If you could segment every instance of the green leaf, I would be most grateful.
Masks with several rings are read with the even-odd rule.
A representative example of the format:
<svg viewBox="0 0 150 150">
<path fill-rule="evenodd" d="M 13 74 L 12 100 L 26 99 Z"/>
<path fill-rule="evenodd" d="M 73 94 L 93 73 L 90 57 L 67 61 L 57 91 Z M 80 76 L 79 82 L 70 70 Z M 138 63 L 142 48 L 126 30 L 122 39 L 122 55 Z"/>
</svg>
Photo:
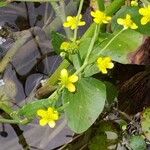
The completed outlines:
<svg viewBox="0 0 150 150">
<path fill-rule="evenodd" d="M 92 139 L 90 142 L 88 146 L 89 150 L 108 150 L 107 135 L 104 133 L 100 135 L 98 135 L 93 138 Z"/>
<path fill-rule="evenodd" d="M 106 89 L 104 84 L 100 81 L 96 79 L 92 78 L 82 78 L 77 84 L 77 90 L 75 93 L 71 93 L 67 91 L 69 90 L 64 90 L 62 98 L 63 98 L 64 103 L 70 102 L 69 103 L 68 107 L 66 107 L 65 112 L 66 115 L 68 120 L 68 124 L 71 129 L 75 132 L 77 133 L 81 133 L 87 130 L 95 121 L 101 113 L 103 110 L 105 104 L 106 96 Z"/>
<path fill-rule="evenodd" d="M 54 31 L 52 31 L 51 35 L 51 39 L 53 40 L 51 40 L 53 48 L 58 55 L 61 51 L 60 48 L 60 47 L 62 43 L 63 41 L 64 43 L 65 37 L 64 36 Z"/>
<path fill-rule="evenodd" d="M 140 45 L 142 44 L 143 36 L 139 33 L 133 30 L 128 30 L 130 29 L 123 31 L 122 33 L 115 38 L 112 42 L 105 50 L 101 51 L 107 44 L 116 34 L 109 35 L 107 38 L 107 40 L 105 40 L 96 47 L 93 51 L 89 59 L 89 64 L 90 64 L 85 70 L 86 77 L 87 76 L 92 75 L 98 73 L 98 69 L 96 63 L 97 58 L 100 56 L 108 56 L 112 58 L 112 60 L 123 64 L 130 64 L 131 60 L 130 59 L 130 55 L 137 50 Z"/>
<path fill-rule="evenodd" d="M 95 135 L 90 141 L 88 145 L 89 149 L 92 150 L 103 150 L 116 149 L 118 141 L 118 139 L 121 134 L 120 135 L 120 130 L 117 123 L 110 121 L 101 121 L 100 123 L 99 121 L 99 126 L 97 126 L 97 128 L 94 135 Z"/>
<path fill-rule="evenodd" d="M 144 137 L 138 136 L 132 136 L 130 140 L 130 146 L 132 149 L 133 150 L 146 150 L 146 144 L 143 138 Z"/>
<path fill-rule="evenodd" d="M 52 104 L 53 101 L 49 99 L 43 99 L 41 100 L 37 100 L 32 102 L 25 105 L 20 109 L 17 111 L 17 114 L 21 116 L 26 117 L 30 119 L 31 119 L 35 118 L 37 111 L 37 110 L 41 109 L 45 109 L 53 105 Z"/>
<path fill-rule="evenodd" d="M 113 35 L 109 36 L 107 40 L 106 40 L 95 49 L 92 54 L 90 59 L 91 59 L 93 63 L 93 60 L 98 57 L 97 54 L 104 56 L 110 56 L 112 59 L 113 60 L 120 63 L 126 64 L 130 63 L 129 56 L 132 52 L 136 51 L 138 48 L 142 43 L 143 36 L 139 33 L 133 30 L 125 30 L 113 40 L 113 41 L 105 50 L 101 51 L 105 46 L 115 35 L 111 34 Z"/>
<path fill-rule="evenodd" d="M 139 13 L 138 10 L 139 12 L 139 7 L 133 7 L 125 6 L 121 8 L 116 14 L 112 21 L 112 28 L 114 31 L 117 30 L 121 29 L 123 27 L 118 24 L 117 23 L 117 19 L 120 18 L 125 18 L 126 14 L 130 14 L 132 16 L 132 20 L 137 24 L 138 28 L 139 29 L 135 30 L 141 33 L 146 35 L 150 35 L 150 23 L 148 23 L 145 25 L 141 25 L 141 22 L 140 21 L 142 17 Z"/>
<path fill-rule="evenodd" d="M 150 141 L 150 108 L 148 108 L 144 110 L 141 117 L 141 124 L 142 130 L 147 139 Z"/>
<path fill-rule="evenodd" d="M 116 86 L 109 82 L 105 81 L 104 82 L 104 83 L 106 87 L 107 96 L 107 100 L 110 106 L 112 103 L 113 103 L 118 94 L 118 90 L 117 90 Z"/>
<path fill-rule="evenodd" d="M 85 39 L 81 40 L 81 42 L 79 46 L 79 53 L 82 60 L 86 57 L 87 52 L 92 38 L 83 38 Z"/>
<path fill-rule="evenodd" d="M 0 3 L 0 7 L 3 7 L 7 6 L 8 2 L 7 2 L 3 0 L 1 0 Z"/>
</svg>

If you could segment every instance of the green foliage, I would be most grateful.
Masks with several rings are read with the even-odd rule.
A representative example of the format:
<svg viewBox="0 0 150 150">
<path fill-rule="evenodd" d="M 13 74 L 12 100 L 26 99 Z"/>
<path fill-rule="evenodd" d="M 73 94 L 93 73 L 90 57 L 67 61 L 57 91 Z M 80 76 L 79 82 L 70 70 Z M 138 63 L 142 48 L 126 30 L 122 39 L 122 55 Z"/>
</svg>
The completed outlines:
<svg viewBox="0 0 150 150">
<path fill-rule="evenodd" d="M 97 53 L 98 54 L 104 56 L 110 56 L 114 61 L 119 62 L 125 64 L 130 63 L 129 57 L 132 52 L 136 51 L 141 44 L 142 44 L 143 36 L 139 33 L 133 30 L 124 30 L 120 35 L 116 37 L 113 41 L 105 50 L 101 51 L 106 45 L 117 33 L 115 33 L 110 36 L 108 36 L 107 40 L 106 40 L 94 50 L 93 54 L 96 54 L 92 57 L 95 57 Z"/>
<path fill-rule="evenodd" d="M 107 99 L 108 104 L 111 106 L 111 105 L 114 101 L 116 97 L 117 99 L 118 94 L 118 90 L 117 90 L 116 86 L 115 86 L 109 82 L 105 81 L 104 83 L 106 87 Z"/>
<path fill-rule="evenodd" d="M 45 109 L 51 106 L 52 106 L 52 100 L 50 99 L 44 99 L 40 100 L 37 100 L 27 104 L 22 107 L 22 108 L 17 111 L 17 114 L 20 116 L 25 117 L 29 119 L 33 119 L 35 118 L 37 114 L 36 115 L 37 111 L 37 110 L 41 109 Z"/>
<path fill-rule="evenodd" d="M 96 130 L 95 135 L 90 141 L 88 145 L 89 149 L 92 150 L 107 150 L 111 148 L 112 149 L 116 149 L 116 148 L 118 141 L 119 134 L 118 125 L 113 122 L 107 121 L 102 121 L 101 123 L 100 121 L 99 128 Z"/>
<path fill-rule="evenodd" d="M 132 16 L 132 20 L 137 24 L 138 28 L 139 29 L 135 30 L 141 33 L 146 35 L 150 35 L 150 29 L 149 25 L 150 25 L 149 23 L 145 25 L 141 25 L 141 22 L 140 21 L 142 17 L 139 13 L 139 11 L 138 13 L 139 7 L 133 7 L 125 6 L 121 8 L 116 14 L 113 18 L 112 22 L 111 26 L 112 25 L 113 32 L 114 31 L 118 30 L 122 28 L 121 26 L 117 24 L 117 19 L 120 18 L 125 18 L 126 14 L 130 14 Z"/>
<path fill-rule="evenodd" d="M 7 6 L 8 2 L 4 1 L 6 0 L 1 0 L 0 3 L 0 7 L 4 7 Z"/>
<path fill-rule="evenodd" d="M 63 41 L 64 43 L 65 37 L 63 35 L 58 33 L 59 32 L 52 31 L 51 35 L 51 39 L 53 40 L 51 40 L 53 48 L 57 54 L 60 54 L 61 50 L 60 51 L 60 47 L 62 43 Z"/>
<path fill-rule="evenodd" d="M 88 66 L 88 67 L 85 73 L 87 75 L 85 76 L 90 76 L 94 74 L 98 73 L 98 69 L 95 63 L 95 58 L 99 57 L 96 55 L 98 54 L 104 56 L 110 56 L 114 61 L 119 62 L 125 64 L 131 63 L 130 62 L 130 55 L 137 50 L 140 45 L 142 44 L 143 36 L 139 33 L 135 31 L 131 30 L 126 30 L 124 31 L 114 39 L 112 43 L 104 50 L 102 50 L 107 44 L 117 33 L 113 34 L 108 36 L 106 40 L 105 40 L 96 47 L 92 53 L 89 60 L 91 63 L 94 62 L 94 64 Z"/>
<path fill-rule="evenodd" d="M 148 108 L 144 110 L 141 117 L 141 122 L 142 130 L 147 139 L 150 140 L 150 108 Z"/>
<path fill-rule="evenodd" d="M 138 136 L 132 136 L 130 139 L 130 146 L 132 149 L 133 150 L 146 150 L 146 144 L 143 138 L 144 137 Z"/>
<path fill-rule="evenodd" d="M 77 133 L 81 133 L 87 130 L 95 121 L 101 113 L 103 110 L 105 104 L 106 96 L 106 89 L 105 84 L 100 81 L 93 78 L 82 78 L 77 84 L 77 92 L 73 93 L 71 93 L 66 90 L 63 93 L 63 99 L 64 103 L 65 103 L 69 102 L 69 106 L 65 108 L 65 113 L 68 120 L 68 124 L 71 129 L 75 132 Z"/>
</svg>

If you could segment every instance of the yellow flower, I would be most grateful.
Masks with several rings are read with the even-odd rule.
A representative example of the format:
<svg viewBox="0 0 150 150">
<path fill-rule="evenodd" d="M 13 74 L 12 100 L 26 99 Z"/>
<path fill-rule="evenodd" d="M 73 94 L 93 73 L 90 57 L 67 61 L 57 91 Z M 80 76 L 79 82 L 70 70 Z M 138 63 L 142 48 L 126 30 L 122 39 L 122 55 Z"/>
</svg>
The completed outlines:
<svg viewBox="0 0 150 150">
<path fill-rule="evenodd" d="M 81 13 L 79 16 L 79 19 L 78 16 L 75 16 L 71 17 L 73 16 L 69 16 L 68 15 L 67 20 L 63 25 L 65 27 L 71 27 L 72 31 L 73 30 L 77 28 L 79 27 L 77 26 L 84 26 L 85 24 L 85 22 L 80 20 L 83 18 L 82 17 Z"/>
<path fill-rule="evenodd" d="M 103 74 L 107 74 L 108 70 L 107 72 L 107 69 L 112 69 L 114 67 L 114 63 L 113 65 L 112 61 L 110 57 L 99 57 L 97 60 L 97 64 L 99 69 Z"/>
<path fill-rule="evenodd" d="M 94 12 L 95 11 L 91 11 L 91 16 L 95 18 L 93 19 L 95 23 L 100 24 L 104 23 L 105 24 L 110 23 L 108 22 L 112 19 L 111 18 L 110 16 L 106 16 L 106 14 L 104 12 L 97 10 Z"/>
<path fill-rule="evenodd" d="M 70 92 L 75 92 L 76 89 L 74 84 L 72 84 L 78 81 L 78 76 L 77 75 L 73 75 L 69 76 L 68 73 L 69 72 L 65 69 L 64 69 L 62 70 L 61 71 L 60 77 L 61 83 L 61 84 L 65 86 Z"/>
<path fill-rule="evenodd" d="M 125 19 L 119 18 L 118 17 L 117 22 L 119 25 L 123 25 L 125 29 L 129 28 L 133 29 L 137 29 L 139 27 L 131 20 L 131 16 L 128 14 L 127 14 Z"/>
<path fill-rule="evenodd" d="M 72 41 L 68 42 L 63 42 L 60 47 L 60 49 L 64 51 L 69 53 L 74 54 L 78 51 L 79 47 L 79 41 L 71 42 Z"/>
<path fill-rule="evenodd" d="M 131 2 L 131 6 L 138 6 L 138 0 L 132 0 Z"/>
<path fill-rule="evenodd" d="M 40 125 L 43 126 L 47 125 L 47 124 L 52 128 L 54 128 L 56 124 L 55 121 L 59 119 L 59 115 L 57 110 L 56 110 L 51 107 L 50 107 L 46 110 L 40 109 L 37 111 L 37 115 L 41 117 L 40 121 L 39 122 Z"/>
<path fill-rule="evenodd" d="M 139 13 L 143 16 L 141 20 L 141 24 L 144 25 L 148 23 L 149 21 L 150 23 L 150 5 L 146 6 L 148 7 L 142 8 L 139 9 Z"/>
</svg>

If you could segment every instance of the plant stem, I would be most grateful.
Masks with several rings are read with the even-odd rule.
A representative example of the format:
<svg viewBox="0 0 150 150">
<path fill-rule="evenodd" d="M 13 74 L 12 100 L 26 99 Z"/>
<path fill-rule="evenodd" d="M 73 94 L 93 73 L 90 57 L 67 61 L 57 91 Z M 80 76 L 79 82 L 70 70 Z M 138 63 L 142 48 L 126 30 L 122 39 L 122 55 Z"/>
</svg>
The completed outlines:
<svg viewBox="0 0 150 150">
<path fill-rule="evenodd" d="M 105 9 L 105 7 L 104 2 L 105 4 L 104 0 L 97 0 L 98 6 L 100 11 L 104 11 Z"/>
<path fill-rule="evenodd" d="M 89 57 L 93 49 L 94 44 L 96 40 L 98 33 L 99 27 L 100 26 L 96 25 L 94 34 L 89 47 L 88 50 L 86 57 L 83 64 L 75 73 L 77 75 L 78 74 L 87 66 Z"/>
<path fill-rule="evenodd" d="M 60 19 L 62 24 L 66 21 L 66 16 L 64 8 L 64 1 L 63 0 L 59 0 L 60 2 L 60 6 L 56 3 L 58 2 L 51 2 L 53 1 L 50 2 L 56 14 Z M 71 31 L 69 29 L 65 28 L 64 29 L 65 31 L 68 39 L 72 38 L 71 37 Z"/>
<path fill-rule="evenodd" d="M 14 124 L 18 124 L 19 122 L 15 120 L 7 119 L 3 119 L 5 118 L 0 117 L 0 123 L 5 123 Z"/>
<path fill-rule="evenodd" d="M 79 21 L 79 19 L 83 5 L 84 0 L 81 0 L 80 3 L 77 15 L 77 25 Z M 74 31 L 74 36 L 73 41 L 76 41 L 77 37 L 78 26 Z"/>
</svg>

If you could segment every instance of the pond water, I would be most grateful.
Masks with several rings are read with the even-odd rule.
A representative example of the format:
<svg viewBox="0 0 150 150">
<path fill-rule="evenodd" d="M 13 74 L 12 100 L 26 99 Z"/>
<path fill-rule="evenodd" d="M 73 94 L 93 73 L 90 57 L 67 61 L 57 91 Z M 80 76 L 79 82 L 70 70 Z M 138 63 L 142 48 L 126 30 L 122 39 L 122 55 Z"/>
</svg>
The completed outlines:
<svg viewBox="0 0 150 150">
<path fill-rule="evenodd" d="M 7 66 L 5 70 L 1 75 L 2 83 L 0 87 L 0 91 L 4 92 L 11 100 L 12 106 L 15 108 L 20 107 L 24 104 L 34 100 L 35 93 L 40 84 L 41 80 L 48 78 L 55 70 L 61 62 L 61 58 L 54 53 L 51 43 L 51 39 L 49 33 L 53 30 L 65 33 L 61 27 L 58 22 L 58 19 L 54 11 L 49 3 L 42 4 L 38 3 L 15 2 L 10 4 L 6 7 L 0 8 L 0 59 L 2 60 L 7 54 L 10 50 L 12 52 L 11 56 L 13 56 L 10 62 Z M 73 134 L 67 126 L 67 123 L 65 119 L 61 119 L 58 123 L 55 129 L 51 129 L 48 127 L 43 127 L 39 126 L 37 120 L 27 126 L 22 126 L 6 124 L 0 124 L 0 150 L 10 150 L 33 149 L 42 149 L 46 150 L 55 149 L 60 146 L 68 142 L 72 139 Z M 68 5 L 68 10 L 70 14 L 74 14 L 76 11 L 76 7 L 69 7 L 77 3 L 71 0 L 70 1 L 66 1 L 66 5 Z M 20 47 L 18 47 L 16 52 L 13 47 L 18 40 L 21 44 Z M 80 33 L 84 32 L 83 29 Z M 89 19 L 87 16 L 87 20 Z M 4 112 L 0 112 L 1 114 Z"/>
</svg>

